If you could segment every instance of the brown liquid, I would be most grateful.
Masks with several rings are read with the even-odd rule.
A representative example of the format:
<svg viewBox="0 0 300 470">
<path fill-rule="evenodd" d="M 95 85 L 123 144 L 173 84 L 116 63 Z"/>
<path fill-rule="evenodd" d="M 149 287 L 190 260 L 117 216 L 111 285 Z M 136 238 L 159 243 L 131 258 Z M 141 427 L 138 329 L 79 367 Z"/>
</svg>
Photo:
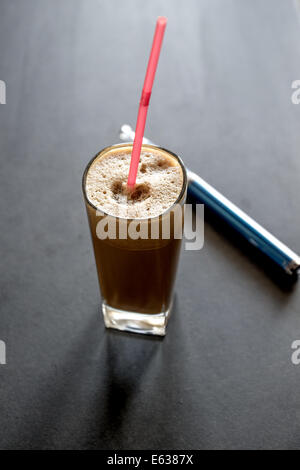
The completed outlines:
<svg viewBox="0 0 300 470">
<path fill-rule="evenodd" d="M 161 226 L 164 212 L 174 204 L 180 194 L 185 181 L 181 165 L 175 157 L 163 151 L 153 150 L 156 156 L 162 157 L 161 162 L 165 161 L 165 168 L 156 171 L 160 172 L 172 168 L 180 169 L 180 182 L 181 186 L 177 186 L 170 197 L 168 181 L 166 185 L 166 192 L 161 193 L 163 197 L 155 200 L 155 184 L 156 178 L 146 180 L 143 163 L 140 165 L 138 179 L 142 176 L 142 181 L 137 183 L 135 195 L 126 195 L 126 181 L 120 180 L 119 175 L 105 175 L 109 180 L 109 186 L 105 182 L 106 194 L 109 187 L 118 204 L 123 204 L 122 213 L 128 205 L 130 214 L 135 213 L 136 217 L 128 218 L 124 224 L 130 224 L 133 218 L 143 218 L 150 234 L 151 218 L 145 219 L 145 213 L 155 214 L 158 210 L 160 214 L 153 217 L 158 221 L 160 229 L 158 240 L 150 239 L 108 239 L 102 240 L 98 238 L 96 231 L 97 223 L 103 218 L 96 215 L 95 201 L 91 197 L 88 185 L 88 179 L 85 174 L 84 181 L 87 195 L 90 195 L 90 202 L 86 201 L 87 210 L 90 226 L 99 280 L 102 297 L 106 304 L 116 309 L 147 314 L 156 314 L 169 310 L 181 244 L 181 240 L 174 238 L 173 226 L 175 218 L 171 217 L 171 239 L 162 239 L 161 232 Z M 130 156 L 131 146 L 125 145 L 119 153 L 120 156 L 124 154 Z M 101 163 L 101 158 L 109 158 L 109 154 L 99 155 L 87 171 L 87 175 L 95 162 Z M 117 209 L 112 209 L 110 198 L 108 198 L 108 205 L 112 214 Z M 167 202 L 167 206 L 163 210 L 158 201 Z M 98 204 L 98 208 L 103 211 L 108 208 Z M 182 193 L 181 203 L 185 202 L 185 193 Z M 117 217 L 117 235 L 119 227 L 120 219 Z M 183 218 L 180 222 L 181 230 L 183 226 Z M 94 178 L 94 190 L 97 185 Z M 110 152 L 115 156 L 115 149 Z M 98 190 L 103 190 L 103 185 Z"/>
</svg>

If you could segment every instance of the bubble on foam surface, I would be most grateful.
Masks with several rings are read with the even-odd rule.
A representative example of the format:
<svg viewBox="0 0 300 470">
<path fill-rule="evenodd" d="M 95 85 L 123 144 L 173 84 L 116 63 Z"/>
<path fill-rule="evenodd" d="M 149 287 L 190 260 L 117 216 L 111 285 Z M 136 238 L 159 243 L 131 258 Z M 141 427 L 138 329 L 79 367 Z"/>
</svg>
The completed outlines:
<svg viewBox="0 0 300 470">
<path fill-rule="evenodd" d="M 183 182 L 183 174 L 180 166 L 174 158 L 157 150 L 142 151 L 134 191 L 128 192 L 127 188 L 127 179 L 129 170 L 131 153 L 123 150 L 110 152 L 95 160 L 89 169 L 86 180 L 86 191 L 89 201 L 95 206 L 106 213 L 116 216 L 128 218 L 145 218 L 158 216 L 174 204 L 180 194 Z"/>
</svg>

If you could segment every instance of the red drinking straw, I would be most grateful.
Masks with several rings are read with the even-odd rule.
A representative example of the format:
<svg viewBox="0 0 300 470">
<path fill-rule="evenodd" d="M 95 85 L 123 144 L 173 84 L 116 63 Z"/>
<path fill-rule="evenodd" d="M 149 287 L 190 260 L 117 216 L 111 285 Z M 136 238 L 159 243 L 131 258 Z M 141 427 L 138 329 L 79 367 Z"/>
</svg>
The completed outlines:
<svg viewBox="0 0 300 470">
<path fill-rule="evenodd" d="M 163 38 L 167 22 L 167 18 L 163 17 L 158 17 L 150 55 L 145 78 L 141 97 L 139 107 L 132 153 L 131 158 L 129 173 L 127 184 L 128 188 L 132 189 L 135 185 L 139 161 L 147 114 L 153 84 L 160 53 Z"/>
</svg>

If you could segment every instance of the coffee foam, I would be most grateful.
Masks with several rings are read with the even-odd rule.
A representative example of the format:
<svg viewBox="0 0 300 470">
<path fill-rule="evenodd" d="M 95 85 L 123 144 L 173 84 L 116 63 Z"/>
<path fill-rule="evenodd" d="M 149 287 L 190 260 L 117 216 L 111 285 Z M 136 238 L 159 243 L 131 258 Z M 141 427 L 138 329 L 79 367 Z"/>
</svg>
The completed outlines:
<svg viewBox="0 0 300 470">
<path fill-rule="evenodd" d="M 88 171 L 86 178 L 86 192 L 88 200 L 100 210 L 110 215 L 130 219 L 154 217 L 163 213 L 175 203 L 181 191 L 183 183 L 183 173 L 180 165 L 177 160 L 164 151 L 149 149 L 142 149 L 138 170 L 135 189 L 131 192 L 127 192 L 127 184 L 131 155 L 131 147 L 127 149 L 114 149 L 94 160 Z"/>
</svg>

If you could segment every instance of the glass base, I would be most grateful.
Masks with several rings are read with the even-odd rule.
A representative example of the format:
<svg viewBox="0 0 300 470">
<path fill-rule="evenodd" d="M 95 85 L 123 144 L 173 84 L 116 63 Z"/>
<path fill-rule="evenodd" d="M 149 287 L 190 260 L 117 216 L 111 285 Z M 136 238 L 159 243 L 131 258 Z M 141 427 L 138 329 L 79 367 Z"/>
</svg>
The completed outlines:
<svg viewBox="0 0 300 470">
<path fill-rule="evenodd" d="M 104 302 L 102 302 L 102 309 L 106 328 L 111 328 L 119 330 L 142 334 L 165 336 L 167 323 L 170 315 L 172 306 L 166 311 L 156 314 L 146 314 L 121 310 L 111 307 Z"/>
</svg>

